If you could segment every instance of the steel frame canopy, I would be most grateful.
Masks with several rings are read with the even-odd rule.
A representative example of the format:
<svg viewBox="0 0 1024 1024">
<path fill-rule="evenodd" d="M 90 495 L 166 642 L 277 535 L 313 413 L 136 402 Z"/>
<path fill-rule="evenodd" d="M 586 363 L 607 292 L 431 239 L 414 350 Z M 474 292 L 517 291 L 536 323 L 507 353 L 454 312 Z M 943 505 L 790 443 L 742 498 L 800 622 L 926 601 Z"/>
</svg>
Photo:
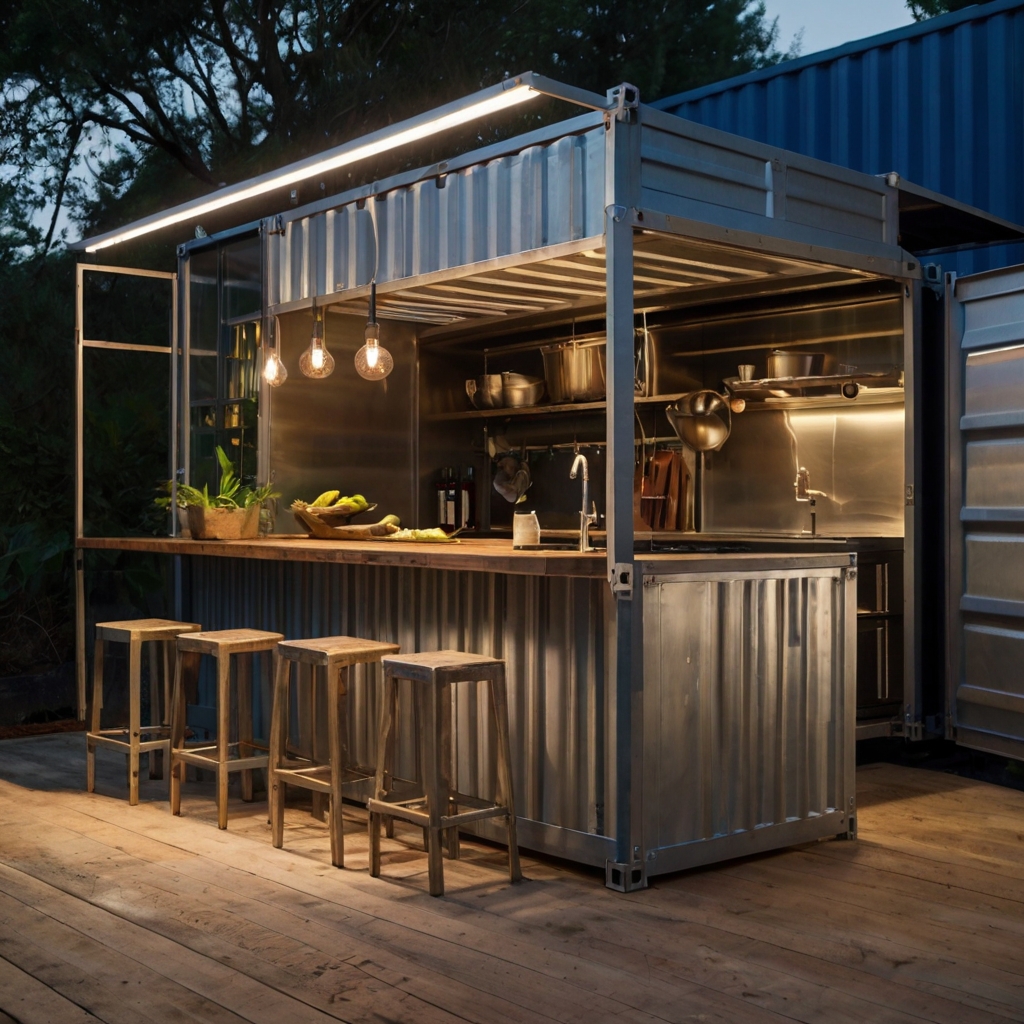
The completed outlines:
<svg viewBox="0 0 1024 1024">
<path fill-rule="evenodd" d="M 270 172 L 220 189 L 208 195 L 138 220 L 120 228 L 73 243 L 69 248 L 91 253 L 201 216 L 397 148 L 491 115 L 541 96 L 547 96 L 595 110 L 613 109 L 619 101 L 612 90 L 607 98 L 550 80 L 532 72 L 527 72 L 453 102 Z"/>
</svg>

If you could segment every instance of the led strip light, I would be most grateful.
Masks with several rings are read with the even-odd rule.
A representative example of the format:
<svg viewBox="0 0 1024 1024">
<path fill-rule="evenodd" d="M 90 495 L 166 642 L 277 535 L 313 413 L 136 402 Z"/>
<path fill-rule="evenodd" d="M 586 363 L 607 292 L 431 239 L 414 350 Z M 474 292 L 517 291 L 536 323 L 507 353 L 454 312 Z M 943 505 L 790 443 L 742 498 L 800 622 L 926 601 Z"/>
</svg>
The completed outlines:
<svg viewBox="0 0 1024 1024">
<path fill-rule="evenodd" d="M 457 101 L 280 169 L 219 190 L 208 197 L 188 202 L 135 222 L 125 227 L 75 243 L 70 248 L 94 252 L 256 197 L 318 175 L 343 167 L 512 107 L 542 95 L 547 95 L 594 109 L 606 109 L 614 105 L 604 97 L 553 82 L 531 72 L 516 77 Z"/>
</svg>

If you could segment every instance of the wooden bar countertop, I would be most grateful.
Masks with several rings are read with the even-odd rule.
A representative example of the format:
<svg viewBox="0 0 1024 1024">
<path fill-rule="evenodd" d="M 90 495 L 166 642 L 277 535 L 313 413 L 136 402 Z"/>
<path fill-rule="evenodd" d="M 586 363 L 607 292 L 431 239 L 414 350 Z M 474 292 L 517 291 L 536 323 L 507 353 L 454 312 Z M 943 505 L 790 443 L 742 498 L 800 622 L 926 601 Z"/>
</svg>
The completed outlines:
<svg viewBox="0 0 1024 1024">
<path fill-rule="evenodd" d="M 386 541 L 337 541 L 313 539 L 302 535 L 274 535 L 266 538 L 240 541 L 223 541 L 146 537 L 82 538 L 77 542 L 80 548 L 202 556 L 212 556 L 267 560 L 382 565 L 476 571 L 539 576 L 606 577 L 606 556 L 604 550 L 587 553 L 559 550 L 513 550 L 511 540 L 499 538 L 460 538 L 459 543 L 437 543 Z"/>
<path fill-rule="evenodd" d="M 312 539 L 302 535 L 276 535 L 258 540 L 222 541 L 143 537 L 80 538 L 79 548 L 284 561 L 382 565 L 539 576 L 605 578 L 608 570 L 604 549 L 588 553 L 560 550 L 514 550 L 509 538 L 461 538 L 458 544 L 386 541 L 335 541 Z M 752 571 L 768 568 L 775 569 L 821 568 L 857 562 L 849 553 L 802 549 L 797 545 L 786 553 L 752 552 L 738 553 L 713 551 L 713 543 L 708 551 L 681 553 L 639 553 L 634 557 L 650 571 Z"/>
</svg>

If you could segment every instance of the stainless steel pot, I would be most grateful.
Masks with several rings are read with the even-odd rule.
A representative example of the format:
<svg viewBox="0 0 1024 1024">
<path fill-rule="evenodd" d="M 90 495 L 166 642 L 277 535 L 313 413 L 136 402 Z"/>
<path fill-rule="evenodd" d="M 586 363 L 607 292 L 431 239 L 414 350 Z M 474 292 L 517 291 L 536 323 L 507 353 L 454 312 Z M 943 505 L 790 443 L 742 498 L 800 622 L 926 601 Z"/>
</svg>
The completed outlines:
<svg viewBox="0 0 1024 1024">
<path fill-rule="evenodd" d="M 515 408 L 532 406 L 538 404 L 543 397 L 545 388 L 545 380 L 511 372 L 503 372 L 501 375 L 503 403 L 505 407 Z"/>
<path fill-rule="evenodd" d="M 546 346 L 541 348 L 548 393 L 553 402 L 596 401 L 606 397 L 606 350 L 604 337 L 582 341 L 570 341 Z"/>
<path fill-rule="evenodd" d="M 767 360 L 768 378 L 773 379 L 799 377 L 820 376 L 824 373 L 825 353 L 808 352 L 797 350 L 771 350 Z"/>
<path fill-rule="evenodd" d="M 487 374 L 476 378 L 466 380 L 465 385 L 467 395 L 475 408 L 480 409 L 500 408 L 503 404 L 502 378 L 500 374 Z"/>
</svg>

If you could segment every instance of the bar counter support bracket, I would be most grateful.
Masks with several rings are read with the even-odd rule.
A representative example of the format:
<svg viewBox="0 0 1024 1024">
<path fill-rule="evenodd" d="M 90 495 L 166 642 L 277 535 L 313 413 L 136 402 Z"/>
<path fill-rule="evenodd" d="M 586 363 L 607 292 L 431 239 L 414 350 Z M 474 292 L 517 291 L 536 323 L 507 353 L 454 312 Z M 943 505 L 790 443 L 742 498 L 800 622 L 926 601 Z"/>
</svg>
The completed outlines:
<svg viewBox="0 0 1024 1024">
<path fill-rule="evenodd" d="M 619 99 L 615 112 L 607 114 L 605 196 L 607 367 L 607 445 L 606 492 L 608 580 L 614 599 L 614 657 L 616 724 L 615 805 L 614 832 L 617 859 L 606 862 L 606 884 L 613 889 L 628 891 L 646 887 L 642 832 L 641 770 L 642 730 L 642 620 L 638 591 L 634 589 L 633 477 L 634 473 L 634 314 L 633 220 L 639 206 L 641 161 L 638 95 L 632 86 L 623 85 L 609 92 L 609 99 Z"/>
</svg>

